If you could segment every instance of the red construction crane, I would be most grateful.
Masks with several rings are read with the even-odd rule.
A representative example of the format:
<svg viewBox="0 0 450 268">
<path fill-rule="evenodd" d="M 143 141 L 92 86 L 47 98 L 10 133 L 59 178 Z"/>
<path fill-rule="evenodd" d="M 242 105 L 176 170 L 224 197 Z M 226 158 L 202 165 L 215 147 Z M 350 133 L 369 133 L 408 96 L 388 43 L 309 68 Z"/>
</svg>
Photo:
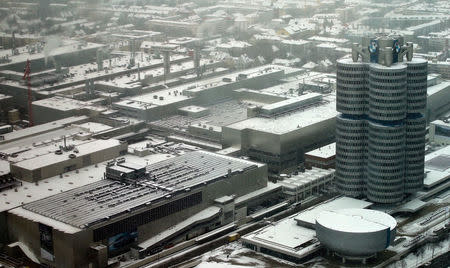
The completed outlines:
<svg viewBox="0 0 450 268">
<path fill-rule="evenodd" d="M 32 96 L 30 79 L 31 67 L 31 63 L 29 59 L 28 58 L 24 72 L 23 80 L 25 80 L 27 81 L 28 93 L 28 105 L 29 121 L 29 125 L 30 127 L 33 126 L 33 122 L 32 103 Z"/>
</svg>

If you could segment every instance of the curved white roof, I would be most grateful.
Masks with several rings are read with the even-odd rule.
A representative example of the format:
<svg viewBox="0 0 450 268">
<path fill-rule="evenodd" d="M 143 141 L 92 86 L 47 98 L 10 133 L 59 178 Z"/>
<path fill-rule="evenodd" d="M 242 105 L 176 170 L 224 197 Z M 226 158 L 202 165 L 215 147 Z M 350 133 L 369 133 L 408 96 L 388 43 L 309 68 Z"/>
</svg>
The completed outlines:
<svg viewBox="0 0 450 268">
<path fill-rule="evenodd" d="M 326 228 L 338 231 L 352 233 L 364 233 L 381 231 L 388 227 L 390 231 L 395 228 L 397 224 L 396 220 L 391 216 L 383 212 L 366 209 L 339 209 L 341 210 L 329 211 L 324 211 L 317 217 L 316 222 Z"/>
</svg>

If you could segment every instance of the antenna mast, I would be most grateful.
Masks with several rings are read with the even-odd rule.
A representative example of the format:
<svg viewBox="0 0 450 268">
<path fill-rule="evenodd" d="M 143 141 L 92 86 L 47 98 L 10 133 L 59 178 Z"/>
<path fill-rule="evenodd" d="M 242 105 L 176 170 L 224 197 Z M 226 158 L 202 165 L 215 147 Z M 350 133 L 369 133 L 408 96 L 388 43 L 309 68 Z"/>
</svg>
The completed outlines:
<svg viewBox="0 0 450 268">
<path fill-rule="evenodd" d="M 30 79 L 31 67 L 31 63 L 29 59 L 28 58 L 24 72 L 23 80 L 26 80 L 27 85 L 28 89 L 28 109 L 29 125 L 30 127 L 34 125 L 33 119 L 32 106 L 32 96 Z"/>
</svg>

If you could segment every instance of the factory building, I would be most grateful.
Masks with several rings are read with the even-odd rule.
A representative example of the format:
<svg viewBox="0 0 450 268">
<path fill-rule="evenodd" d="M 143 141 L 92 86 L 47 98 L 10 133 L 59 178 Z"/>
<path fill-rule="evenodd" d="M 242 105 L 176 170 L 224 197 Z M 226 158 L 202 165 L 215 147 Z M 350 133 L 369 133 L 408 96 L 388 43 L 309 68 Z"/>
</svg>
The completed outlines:
<svg viewBox="0 0 450 268">
<path fill-rule="evenodd" d="M 69 144 L 60 145 L 58 149 L 54 149 L 54 144 L 37 148 L 31 151 L 25 156 L 21 156 L 19 161 L 12 160 L 10 167 L 11 173 L 14 177 L 25 181 L 36 182 L 40 180 L 58 175 L 87 166 L 120 156 L 127 152 L 127 144 L 113 139 L 107 140 L 94 140 L 80 141 Z M 80 138 L 84 136 L 82 134 Z"/>
<path fill-rule="evenodd" d="M 432 142 L 439 144 L 446 145 L 450 145 L 450 121 L 449 119 L 445 119 L 443 120 L 436 120 L 430 123 L 429 134 L 429 140 Z"/>
<path fill-rule="evenodd" d="M 333 168 L 334 170 L 335 166 L 336 147 L 336 143 L 332 143 L 321 147 L 311 151 L 305 153 L 305 167 L 308 168 L 316 167 L 326 169 Z"/>
<path fill-rule="evenodd" d="M 202 151 L 196 151 L 145 166 L 118 159 L 107 164 L 105 178 L 96 182 L 23 205 L 8 212 L 7 223 L 11 242 L 18 242 L 30 252 L 42 264 L 52 267 L 105 267 L 108 258 L 129 250 L 137 257 L 142 257 L 159 251 L 177 241 L 181 241 L 213 229 L 234 220 L 234 211 L 233 200 L 255 191 L 264 189 L 267 185 L 267 167 L 263 164 Z"/>
<path fill-rule="evenodd" d="M 402 201 L 405 195 L 414 193 L 422 188 L 424 175 L 425 126 L 426 122 L 424 115 L 426 103 L 427 83 L 427 60 L 413 58 L 412 42 L 404 44 L 402 36 L 379 36 L 371 38 L 363 38 L 363 45 L 354 44 L 352 50 L 352 58 L 345 58 L 337 61 L 337 110 L 339 114 L 336 121 L 336 181 L 339 192 L 351 196 L 367 196 L 371 201 L 379 203 L 396 203 Z"/>
<path fill-rule="evenodd" d="M 435 75 L 433 77 L 431 74 L 429 80 L 428 78 L 427 97 L 426 114 L 427 124 L 437 119 L 441 116 L 445 114 L 450 108 L 450 102 L 448 101 L 450 98 L 450 82 L 445 80 L 440 81 L 439 76 Z"/>
<path fill-rule="evenodd" d="M 260 88 L 264 87 L 265 83 L 269 83 L 272 81 L 281 79 L 285 74 L 285 68 L 273 65 L 266 65 L 234 73 L 199 81 L 171 88 L 140 95 L 114 103 L 113 107 L 117 109 L 123 114 L 132 117 L 147 121 L 154 121 L 176 114 L 179 108 L 195 104 L 208 105 L 214 104 L 232 96 L 234 90 L 244 87 L 256 88 Z"/>
<path fill-rule="evenodd" d="M 304 161 L 304 153 L 311 150 L 332 142 L 334 138 L 335 118 L 336 112 L 334 111 L 335 103 L 334 95 L 324 95 L 316 93 L 309 93 L 300 96 L 265 105 L 253 112 L 256 116 L 229 125 L 222 128 L 222 143 L 224 147 L 237 147 L 254 159 L 268 164 L 269 171 L 273 173 L 279 173 L 284 170 Z"/>
<path fill-rule="evenodd" d="M 306 199 L 314 195 L 320 194 L 323 191 L 333 182 L 334 176 L 334 170 L 330 170 L 313 167 L 311 170 L 305 170 L 305 172 L 300 173 L 291 175 L 283 174 L 280 175 L 282 180 L 277 182 L 277 184 L 282 186 L 282 191 L 286 198 L 292 200 L 296 202 Z"/>
</svg>

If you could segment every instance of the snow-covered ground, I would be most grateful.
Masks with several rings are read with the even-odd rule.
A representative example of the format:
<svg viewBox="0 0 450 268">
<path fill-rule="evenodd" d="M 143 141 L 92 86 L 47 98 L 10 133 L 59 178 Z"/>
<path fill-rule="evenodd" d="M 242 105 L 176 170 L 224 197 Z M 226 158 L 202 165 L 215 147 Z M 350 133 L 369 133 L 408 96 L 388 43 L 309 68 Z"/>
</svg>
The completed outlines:
<svg viewBox="0 0 450 268">
<path fill-rule="evenodd" d="M 415 253 L 411 253 L 401 260 L 390 265 L 386 268 L 391 268 L 400 267 L 404 268 L 408 267 L 417 267 L 420 265 L 430 261 L 435 257 L 450 251 L 450 238 L 446 238 L 448 239 L 442 241 L 438 243 L 429 243 L 423 246 Z"/>
<path fill-rule="evenodd" d="M 201 263 L 195 267 L 198 268 L 249 268 L 247 267 L 262 268 L 275 267 L 286 268 L 295 267 L 295 264 L 277 258 L 261 254 L 246 248 L 239 242 L 233 242 L 206 253 L 201 258 Z"/>
</svg>

